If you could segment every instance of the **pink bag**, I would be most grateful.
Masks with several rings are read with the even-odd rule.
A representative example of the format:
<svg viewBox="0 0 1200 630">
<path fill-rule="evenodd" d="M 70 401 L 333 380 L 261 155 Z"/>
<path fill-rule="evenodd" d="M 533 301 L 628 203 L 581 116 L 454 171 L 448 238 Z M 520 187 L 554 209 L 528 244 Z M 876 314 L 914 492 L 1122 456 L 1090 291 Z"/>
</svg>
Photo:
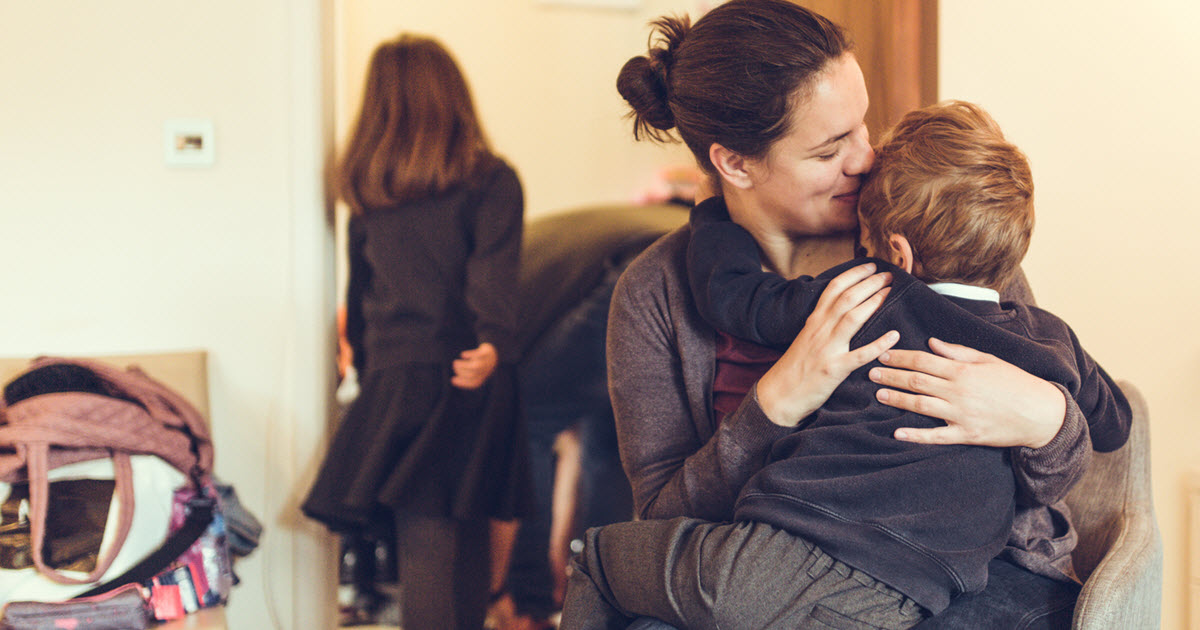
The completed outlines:
<svg viewBox="0 0 1200 630">
<path fill-rule="evenodd" d="M 9 383 L 0 402 L 0 481 L 13 482 L 28 480 L 32 555 L 39 572 L 55 582 L 66 584 L 86 584 L 95 582 L 108 570 L 129 533 L 134 509 L 131 455 L 144 454 L 157 456 L 185 474 L 195 486 L 212 471 L 213 450 L 206 422 L 196 409 L 178 394 L 134 367 L 124 370 L 94 361 L 48 358 L 33 360 L 29 370 Z M 95 569 L 81 579 L 64 574 L 46 565 L 43 559 L 49 486 L 48 471 L 65 464 L 111 457 L 115 471 L 115 493 L 121 498 L 115 542 L 98 560 Z"/>
</svg>

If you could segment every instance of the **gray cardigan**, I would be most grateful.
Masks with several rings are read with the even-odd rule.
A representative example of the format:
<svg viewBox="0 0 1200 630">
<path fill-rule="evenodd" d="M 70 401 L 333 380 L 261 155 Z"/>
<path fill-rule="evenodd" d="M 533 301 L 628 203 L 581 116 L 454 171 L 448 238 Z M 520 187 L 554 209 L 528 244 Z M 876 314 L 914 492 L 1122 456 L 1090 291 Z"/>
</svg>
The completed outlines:
<svg viewBox="0 0 1200 630">
<path fill-rule="evenodd" d="M 778 426 L 768 420 L 751 392 L 737 410 L 716 426 L 712 405 L 716 333 L 698 314 L 686 277 L 686 249 L 690 234 L 686 225 L 655 243 L 632 263 L 616 286 L 609 319 L 608 348 L 609 380 L 623 465 L 632 486 L 635 506 L 639 518 L 692 517 L 715 521 L 732 521 L 734 503 L 745 482 L 764 465 L 771 444 L 794 429 Z M 1090 463 L 1091 445 L 1084 418 L 1072 398 L 1064 392 L 1068 413 L 1058 436 L 1042 449 L 1014 448 L 1012 454 L 1018 489 L 1018 508 L 1006 556 L 1036 573 L 1062 580 L 1074 579 L 1070 555 L 1077 541 L 1063 498 Z M 1033 301 L 1023 276 L 1015 290 L 1005 291 L 1005 299 Z"/>
</svg>

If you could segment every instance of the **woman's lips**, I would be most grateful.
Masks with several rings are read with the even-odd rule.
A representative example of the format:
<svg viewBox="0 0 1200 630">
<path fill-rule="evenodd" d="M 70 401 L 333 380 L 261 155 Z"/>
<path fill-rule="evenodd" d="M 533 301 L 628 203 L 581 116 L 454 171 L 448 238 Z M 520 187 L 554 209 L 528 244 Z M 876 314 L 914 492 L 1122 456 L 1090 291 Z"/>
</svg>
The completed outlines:
<svg viewBox="0 0 1200 630">
<path fill-rule="evenodd" d="M 858 199 L 859 195 L 859 191 L 856 188 L 855 190 L 839 194 L 834 196 L 834 198 L 840 201 L 857 204 Z"/>
</svg>

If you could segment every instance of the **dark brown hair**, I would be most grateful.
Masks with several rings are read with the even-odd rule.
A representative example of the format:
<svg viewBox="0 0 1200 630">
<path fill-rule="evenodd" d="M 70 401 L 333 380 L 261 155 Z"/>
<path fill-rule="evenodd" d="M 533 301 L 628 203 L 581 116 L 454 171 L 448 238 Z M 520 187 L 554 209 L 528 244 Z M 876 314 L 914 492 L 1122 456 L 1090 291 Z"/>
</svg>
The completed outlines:
<svg viewBox="0 0 1200 630">
<path fill-rule="evenodd" d="M 873 169 L 860 190 L 859 218 L 871 251 L 886 252 L 890 234 L 906 236 L 913 250 L 915 276 L 928 282 L 959 282 L 998 289 L 1006 285 L 1027 251 L 1034 225 L 1033 178 L 1026 156 L 1006 139 L 997 124 L 980 106 L 960 101 L 948 101 L 910 112 L 881 138 Z"/>
<path fill-rule="evenodd" d="M 489 165 L 492 154 L 476 113 L 470 91 L 458 66 L 448 51 L 439 42 L 427 37 L 406 34 L 377 46 L 370 61 L 361 109 L 343 157 L 336 171 L 335 186 L 339 196 L 356 212 L 390 206 L 447 191 Z"/>
<path fill-rule="evenodd" d="M 790 129 L 792 107 L 827 64 L 852 49 L 845 31 L 824 17 L 787 0 L 733 0 L 711 10 L 694 24 L 686 17 L 663 17 L 653 22 L 648 55 L 631 58 L 621 70 L 616 84 L 619 92 L 631 106 L 635 138 L 645 136 L 660 142 L 670 141 L 673 128 L 692 151 L 699 165 L 712 176 L 715 170 L 709 159 L 709 149 L 715 142 L 744 157 L 762 158 L 774 143 Z"/>
</svg>

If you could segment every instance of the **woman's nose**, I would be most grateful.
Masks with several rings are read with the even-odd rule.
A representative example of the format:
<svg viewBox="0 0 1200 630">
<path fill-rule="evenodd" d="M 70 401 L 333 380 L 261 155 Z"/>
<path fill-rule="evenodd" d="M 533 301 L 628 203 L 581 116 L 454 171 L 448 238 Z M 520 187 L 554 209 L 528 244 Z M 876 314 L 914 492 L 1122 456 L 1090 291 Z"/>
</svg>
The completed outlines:
<svg viewBox="0 0 1200 630">
<path fill-rule="evenodd" d="M 853 134 L 853 142 L 845 166 L 845 174 L 849 176 L 858 176 L 867 173 L 870 169 L 873 163 L 875 155 L 869 140 L 869 134 L 864 124 L 860 129 Z"/>
</svg>

